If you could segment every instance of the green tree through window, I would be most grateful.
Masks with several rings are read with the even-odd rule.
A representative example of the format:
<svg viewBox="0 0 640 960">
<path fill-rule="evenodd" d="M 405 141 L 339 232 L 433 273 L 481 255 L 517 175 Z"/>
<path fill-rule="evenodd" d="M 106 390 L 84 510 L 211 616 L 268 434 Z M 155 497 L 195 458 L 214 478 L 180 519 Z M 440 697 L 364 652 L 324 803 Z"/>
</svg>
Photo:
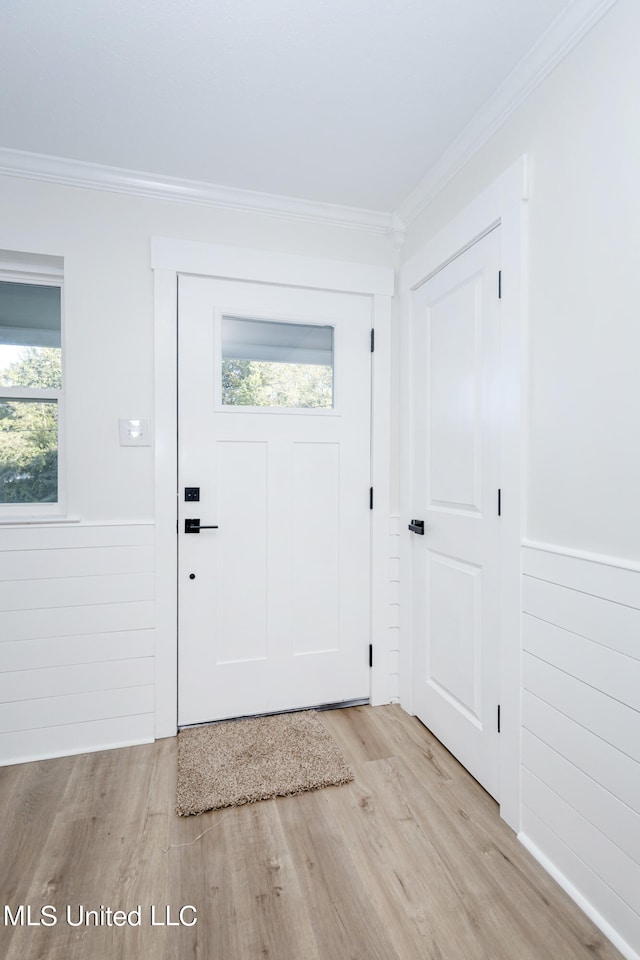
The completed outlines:
<svg viewBox="0 0 640 960">
<path fill-rule="evenodd" d="M 55 502 L 58 498 L 58 405 L 56 400 L 1 398 L 2 386 L 47 389 L 61 389 L 61 352 L 60 348 L 26 347 L 21 350 L 19 358 L 0 372 L 0 503 L 40 503 Z"/>
<path fill-rule="evenodd" d="M 331 408 L 333 404 L 333 371 L 331 366 L 312 364 L 231 359 L 222 359 L 222 404 L 227 405 L 303 408 Z"/>
</svg>

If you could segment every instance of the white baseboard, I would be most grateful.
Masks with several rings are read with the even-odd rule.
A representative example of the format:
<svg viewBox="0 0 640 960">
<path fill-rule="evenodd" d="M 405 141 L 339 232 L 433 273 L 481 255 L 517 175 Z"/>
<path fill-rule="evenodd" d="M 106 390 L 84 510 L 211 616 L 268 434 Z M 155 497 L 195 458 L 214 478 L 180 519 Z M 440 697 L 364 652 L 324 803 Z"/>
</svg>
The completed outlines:
<svg viewBox="0 0 640 960">
<path fill-rule="evenodd" d="M 620 936 L 617 932 L 554 864 L 525 833 L 519 832 L 518 839 L 523 845 L 569 896 L 573 900 L 620 952 L 628 960 L 640 960 L 640 954 Z"/>
</svg>

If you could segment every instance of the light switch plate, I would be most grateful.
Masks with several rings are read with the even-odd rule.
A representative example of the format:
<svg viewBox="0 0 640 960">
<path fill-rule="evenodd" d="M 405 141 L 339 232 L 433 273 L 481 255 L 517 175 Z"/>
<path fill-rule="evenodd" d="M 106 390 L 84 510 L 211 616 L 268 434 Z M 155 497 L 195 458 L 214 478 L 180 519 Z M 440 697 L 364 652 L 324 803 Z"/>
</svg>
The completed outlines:
<svg viewBox="0 0 640 960">
<path fill-rule="evenodd" d="M 119 419 L 119 434 L 121 446 L 151 446 L 151 421 L 148 419 Z"/>
</svg>

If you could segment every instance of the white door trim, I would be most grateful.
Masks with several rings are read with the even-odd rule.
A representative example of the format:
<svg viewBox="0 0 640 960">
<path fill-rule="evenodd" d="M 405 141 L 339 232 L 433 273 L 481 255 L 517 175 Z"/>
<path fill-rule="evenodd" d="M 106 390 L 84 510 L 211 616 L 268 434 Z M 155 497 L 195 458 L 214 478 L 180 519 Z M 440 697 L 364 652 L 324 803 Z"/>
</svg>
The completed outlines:
<svg viewBox="0 0 640 960">
<path fill-rule="evenodd" d="M 501 350 L 501 370 L 505 414 L 501 431 L 501 487 L 503 492 L 501 533 L 500 682 L 501 724 L 500 753 L 500 815 L 518 832 L 520 816 L 520 720 L 521 683 L 520 662 L 521 579 L 520 575 L 523 522 L 524 392 L 525 381 L 527 160 L 522 156 L 428 243 L 403 265 L 400 271 L 401 323 L 401 503 L 402 507 L 401 542 L 401 623 L 400 684 L 401 704 L 413 713 L 412 694 L 411 551 L 405 519 L 411 515 L 413 497 L 411 486 L 413 471 L 412 442 L 413 432 L 411 355 L 411 292 L 498 224 L 501 228 L 502 251 Z"/>
<path fill-rule="evenodd" d="M 151 267 L 154 272 L 155 455 L 155 513 L 156 520 L 155 565 L 156 581 L 155 738 L 174 736 L 177 731 L 177 548 L 176 525 L 177 443 L 177 290 L 179 273 L 281 284 L 370 295 L 372 304 L 372 325 L 376 331 L 373 357 L 372 428 L 372 483 L 375 492 L 372 519 L 371 583 L 373 664 L 371 675 L 371 703 L 387 703 L 390 697 L 389 664 L 389 624 L 387 543 L 390 508 L 390 421 L 391 387 L 390 378 L 391 300 L 394 290 L 394 273 L 391 268 L 235 247 L 155 237 L 151 241 Z"/>
</svg>

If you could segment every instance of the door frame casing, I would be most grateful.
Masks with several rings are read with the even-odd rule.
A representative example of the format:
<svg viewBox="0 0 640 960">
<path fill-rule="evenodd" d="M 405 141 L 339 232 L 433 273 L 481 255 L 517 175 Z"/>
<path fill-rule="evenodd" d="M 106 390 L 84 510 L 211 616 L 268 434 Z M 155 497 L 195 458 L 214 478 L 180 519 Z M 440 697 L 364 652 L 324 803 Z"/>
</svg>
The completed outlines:
<svg viewBox="0 0 640 960">
<path fill-rule="evenodd" d="M 371 676 L 370 698 L 373 705 L 390 701 L 388 570 L 387 548 L 390 510 L 391 304 L 394 288 L 393 268 L 160 237 L 151 238 L 151 266 L 154 276 L 155 514 L 156 643 L 155 648 L 155 738 L 175 736 L 177 731 L 178 580 L 176 502 L 178 457 L 177 430 L 178 275 L 184 274 L 285 285 L 370 296 L 376 348 L 372 355 L 371 482 L 376 495 L 372 512 L 370 573 L 371 635 L 374 655 Z"/>
<path fill-rule="evenodd" d="M 500 766 L 500 815 L 517 833 L 520 819 L 521 643 L 521 544 L 524 525 L 523 464 L 524 460 L 526 288 L 527 157 L 521 157 L 401 267 L 399 276 L 401 356 L 400 436 L 401 468 L 400 502 L 403 520 L 413 514 L 413 433 L 414 429 L 412 351 L 412 292 L 497 226 L 501 231 L 502 297 L 500 303 L 500 374 L 504 413 L 500 433 L 501 453 L 500 486 L 503 494 L 500 534 L 500 703 L 501 707 Z M 400 696 L 402 707 L 413 714 L 412 668 L 413 651 L 411 538 L 404 522 L 401 526 L 400 566 L 401 602 Z"/>
</svg>

